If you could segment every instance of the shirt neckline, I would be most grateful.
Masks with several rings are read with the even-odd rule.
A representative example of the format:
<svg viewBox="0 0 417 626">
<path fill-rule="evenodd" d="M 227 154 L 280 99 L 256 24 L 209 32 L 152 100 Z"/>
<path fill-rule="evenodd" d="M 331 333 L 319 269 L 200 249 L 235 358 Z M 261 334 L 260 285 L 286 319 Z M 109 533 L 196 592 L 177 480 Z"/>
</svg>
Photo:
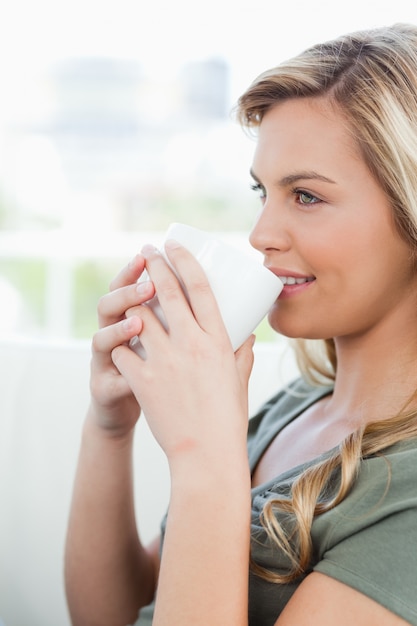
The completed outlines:
<svg viewBox="0 0 417 626">
<path fill-rule="evenodd" d="M 260 459 L 274 438 L 290 423 L 311 406 L 326 396 L 331 394 L 334 388 L 327 386 L 315 389 L 298 405 L 288 412 L 286 418 L 282 421 L 277 420 L 277 424 L 271 432 L 271 436 L 266 440 L 262 446 L 256 449 L 256 454 L 250 460 L 250 468 L 251 476 Z M 309 461 L 297 465 L 289 469 L 269 480 L 256 486 L 251 489 L 253 495 L 267 491 L 279 483 L 283 482 L 293 475 L 297 475 L 306 468 L 319 460 L 331 455 L 335 449 L 335 447 L 322 453 Z"/>
</svg>

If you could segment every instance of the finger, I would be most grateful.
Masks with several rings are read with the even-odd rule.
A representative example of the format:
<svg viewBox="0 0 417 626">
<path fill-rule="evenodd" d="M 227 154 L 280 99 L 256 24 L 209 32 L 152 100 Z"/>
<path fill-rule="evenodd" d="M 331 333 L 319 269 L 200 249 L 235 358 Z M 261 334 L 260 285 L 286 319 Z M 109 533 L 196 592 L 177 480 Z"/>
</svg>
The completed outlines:
<svg viewBox="0 0 417 626">
<path fill-rule="evenodd" d="M 142 251 L 146 259 L 146 264 L 147 270 L 154 284 L 159 303 L 169 326 L 174 331 L 178 328 L 182 330 L 184 326 L 194 319 L 193 313 L 179 280 L 162 255 L 157 249 L 151 246 L 145 246 Z"/>
<path fill-rule="evenodd" d="M 137 254 L 119 273 L 110 283 L 110 290 L 113 291 L 119 288 L 136 282 L 143 272 L 145 267 L 145 260 L 142 254 Z"/>
<path fill-rule="evenodd" d="M 207 332 L 212 333 L 218 336 L 227 335 L 217 302 L 215 298 L 204 270 L 198 262 L 188 250 L 175 241 L 170 240 L 165 243 L 166 252 L 169 260 L 181 278 L 187 291 L 191 309 L 201 328 Z"/>
<path fill-rule="evenodd" d="M 137 356 L 134 352 L 125 346 L 121 345 L 116 347 L 115 347 L 111 354 L 112 361 L 117 369 L 122 375 L 134 393 L 137 392 L 137 384 L 138 378 L 136 374 L 137 372 L 137 368 L 140 367 L 143 362 L 141 358 Z"/>
<path fill-rule="evenodd" d="M 142 324 L 140 335 L 140 342 L 144 349 L 148 358 L 154 354 L 160 355 L 165 351 L 168 338 L 167 332 L 170 332 L 162 315 L 158 313 L 153 301 L 151 305 L 146 303 L 142 305 L 136 306 L 126 311 L 126 317 L 129 318 L 133 315 L 140 317 Z M 159 308 L 159 303 L 156 308 Z"/>
<path fill-rule="evenodd" d="M 109 400 L 111 404 L 116 400 L 127 396 L 131 394 L 131 390 L 127 382 L 116 367 L 112 362 L 111 368 L 107 368 L 102 376 L 92 376 L 90 382 L 90 388 L 92 397 L 99 400 L 100 404 L 106 404 Z"/>
<path fill-rule="evenodd" d="M 117 345 L 127 344 L 130 340 L 141 332 L 143 324 L 141 319 L 137 316 L 133 316 L 116 324 L 104 328 L 98 331 L 94 336 L 92 341 L 93 365 L 98 369 L 107 367 L 111 361 L 111 352 Z"/>
<path fill-rule="evenodd" d="M 150 300 L 155 295 L 155 289 L 152 281 L 147 281 L 121 287 L 103 296 L 98 303 L 98 310 L 99 326 L 102 327 L 111 325 L 124 318 L 126 310 Z"/>
</svg>

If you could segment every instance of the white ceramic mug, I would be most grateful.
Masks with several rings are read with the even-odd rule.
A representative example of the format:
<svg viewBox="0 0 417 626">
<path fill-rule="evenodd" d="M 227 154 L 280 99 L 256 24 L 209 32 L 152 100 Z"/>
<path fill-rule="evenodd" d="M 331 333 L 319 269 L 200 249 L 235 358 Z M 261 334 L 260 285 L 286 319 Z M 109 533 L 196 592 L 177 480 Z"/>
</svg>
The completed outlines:
<svg viewBox="0 0 417 626">
<path fill-rule="evenodd" d="M 166 233 L 165 240 L 174 239 L 190 251 L 199 262 L 205 272 L 219 307 L 220 312 L 234 350 L 237 350 L 256 328 L 279 295 L 283 287 L 281 280 L 252 256 L 216 238 L 212 234 L 182 223 L 172 223 Z M 167 328 L 166 320 L 156 295 L 145 306 L 150 306 L 163 325 Z M 135 338 L 131 342 L 132 349 L 145 359 L 146 356 L 139 338 Z M 167 260 L 163 245 L 161 252 Z"/>
</svg>

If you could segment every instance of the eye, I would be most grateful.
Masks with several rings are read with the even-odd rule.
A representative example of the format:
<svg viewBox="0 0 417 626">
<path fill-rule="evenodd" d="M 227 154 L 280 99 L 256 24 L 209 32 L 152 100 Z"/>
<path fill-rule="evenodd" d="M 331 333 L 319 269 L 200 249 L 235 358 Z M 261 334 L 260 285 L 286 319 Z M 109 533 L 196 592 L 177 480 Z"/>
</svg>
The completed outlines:
<svg viewBox="0 0 417 626">
<path fill-rule="evenodd" d="M 294 189 L 293 192 L 296 197 L 297 197 L 297 201 L 302 205 L 310 205 L 318 203 L 322 202 L 321 201 L 320 199 L 310 193 L 303 190 L 298 189 Z"/>
<path fill-rule="evenodd" d="M 265 200 L 266 196 L 266 191 L 264 187 L 264 186 L 259 183 L 254 183 L 252 184 L 251 185 L 251 189 L 257 193 L 261 200 Z"/>
</svg>

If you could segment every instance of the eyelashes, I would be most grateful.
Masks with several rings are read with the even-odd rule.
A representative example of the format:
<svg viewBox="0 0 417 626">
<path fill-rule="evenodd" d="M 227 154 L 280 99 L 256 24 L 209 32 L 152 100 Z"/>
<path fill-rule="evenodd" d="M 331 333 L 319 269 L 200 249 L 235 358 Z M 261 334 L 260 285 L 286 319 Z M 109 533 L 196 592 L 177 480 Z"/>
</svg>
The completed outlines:
<svg viewBox="0 0 417 626">
<path fill-rule="evenodd" d="M 290 190 L 292 195 L 296 197 L 296 201 L 299 205 L 306 206 L 316 204 L 322 202 L 322 200 L 316 196 L 309 192 L 303 189 L 298 188 L 294 188 Z M 265 187 L 259 182 L 255 182 L 250 185 L 251 190 L 257 194 L 261 200 L 265 200 L 267 196 Z"/>
<path fill-rule="evenodd" d="M 264 187 L 259 183 L 252 183 L 250 186 L 250 187 L 262 200 L 266 198 L 266 191 Z"/>
</svg>

